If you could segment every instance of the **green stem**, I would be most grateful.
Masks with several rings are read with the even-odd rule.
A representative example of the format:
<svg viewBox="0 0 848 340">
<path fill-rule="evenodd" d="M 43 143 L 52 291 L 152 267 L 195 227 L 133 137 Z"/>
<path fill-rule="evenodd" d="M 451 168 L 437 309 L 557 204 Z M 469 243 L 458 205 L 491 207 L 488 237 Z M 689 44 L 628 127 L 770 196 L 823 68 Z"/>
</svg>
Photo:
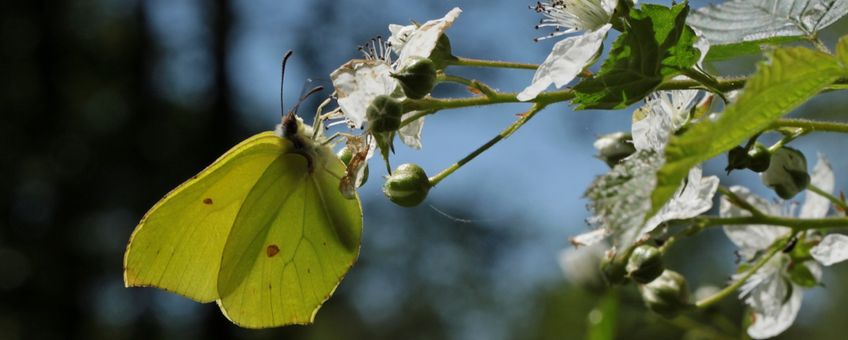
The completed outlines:
<svg viewBox="0 0 848 340">
<path fill-rule="evenodd" d="M 830 193 L 825 191 L 811 183 L 807 185 L 807 190 L 811 191 L 817 194 L 826 198 L 843 211 L 848 211 L 848 204 L 839 198 Z"/>
<path fill-rule="evenodd" d="M 403 107 L 405 112 L 424 110 L 433 110 L 452 109 L 502 103 L 517 103 L 521 102 L 516 97 L 518 93 L 495 93 L 491 96 L 447 99 L 425 98 L 416 100 L 408 99 L 403 102 Z M 570 89 L 547 92 L 538 95 L 538 96 L 527 103 L 534 103 L 543 105 L 570 100 L 574 97 L 574 92 Z"/>
<path fill-rule="evenodd" d="M 832 53 L 828 47 L 814 34 L 815 35 L 808 36 L 807 39 L 809 41 L 820 51 L 827 54 L 832 54 Z"/>
<path fill-rule="evenodd" d="M 790 227 L 795 230 L 803 230 L 822 229 L 838 227 L 848 227 L 848 217 L 835 217 L 811 219 L 765 215 L 760 216 L 723 217 L 709 216 L 702 216 L 691 219 L 692 222 L 698 224 L 703 227 L 729 225 L 762 225 L 783 226 Z"/>
<path fill-rule="evenodd" d="M 532 118 L 540 111 L 545 108 L 547 104 L 536 103 L 525 113 L 518 119 L 490 140 L 460 160 L 433 176 L 429 178 L 431 186 L 435 186 L 445 178 L 482 153 L 502 140 L 507 138 Z"/>
<path fill-rule="evenodd" d="M 737 195 L 733 192 L 727 188 L 723 186 L 719 186 L 718 191 L 727 199 L 733 204 L 750 212 L 753 217 L 761 217 L 766 215 L 761 211 L 742 198 Z"/>
<path fill-rule="evenodd" d="M 482 94 L 489 98 L 496 97 L 498 93 L 493 89 L 489 86 L 484 83 L 477 80 L 465 78 L 460 76 L 450 75 L 444 74 L 440 74 L 437 79 L 441 82 L 450 82 L 459 84 L 464 85 L 470 89 L 474 89 L 478 91 Z"/>
<path fill-rule="evenodd" d="M 759 259 L 757 263 L 746 272 L 744 276 L 740 278 L 728 286 L 713 295 L 696 302 L 695 305 L 696 308 L 704 308 L 710 306 L 723 299 L 734 292 L 737 289 L 743 285 L 748 278 L 749 278 L 768 262 L 772 257 L 783 249 L 783 246 L 791 237 L 784 237 L 773 244 L 770 251 Z"/>
<path fill-rule="evenodd" d="M 539 65 L 527 63 L 512 62 L 504 61 L 487 60 L 468 58 L 458 57 L 453 60 L 448 60 L 448 64 L 457 66 L 480 67 L 504 68 L 517 69 L 521 69 L 536 70 Z"/>
<path fill-rule="evenodd" d="M 811 131 L 846 133 L 848 133 L 848 123 L 843 122 L 823 121 L 816 121 L 804 119 L 798 119 L 786 118 L 784 119 L 779 119 L 771 124 L 771 129 L 775 129 L 788 127 L 793 128 L 799 128 Z"/>
<path fill-rule="evenodd" d="M 768 148 L 768 152 L 772 154 L 785 145 L 798 138 L 810 132 L 809 130 L 802 128 L 798 128 L 797 130 L 786 135 L 781 139 L 777 142 Z"/>
</svg>

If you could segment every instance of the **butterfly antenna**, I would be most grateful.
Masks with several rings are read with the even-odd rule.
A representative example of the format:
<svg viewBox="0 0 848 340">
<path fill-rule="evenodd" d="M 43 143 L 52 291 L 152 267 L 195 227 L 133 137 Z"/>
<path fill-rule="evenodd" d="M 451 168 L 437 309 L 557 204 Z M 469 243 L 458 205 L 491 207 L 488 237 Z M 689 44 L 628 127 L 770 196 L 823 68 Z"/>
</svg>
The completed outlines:
<svg viewBox="0 0 848 340">
<path fill-rule="evenodd" d="M 293 54 L 293 50 L 288 50 L 285 54 L 282 61 L 282 66 L 280 88 L 280 99 L 281 115 L 285 115 L 286 111 L 284 107 L 284 84 L 285 72 L 287 61 L 292 54 Z"/>
<path fill-rule="evenodd" d="M 308 97 L 314 94 L 323 90 L 323 86 L 316 86 L 304 94 L 299 98 L 298 102 L 293 108 L 291 111 L 296 114 L 299 107 Z"/>
</svg>

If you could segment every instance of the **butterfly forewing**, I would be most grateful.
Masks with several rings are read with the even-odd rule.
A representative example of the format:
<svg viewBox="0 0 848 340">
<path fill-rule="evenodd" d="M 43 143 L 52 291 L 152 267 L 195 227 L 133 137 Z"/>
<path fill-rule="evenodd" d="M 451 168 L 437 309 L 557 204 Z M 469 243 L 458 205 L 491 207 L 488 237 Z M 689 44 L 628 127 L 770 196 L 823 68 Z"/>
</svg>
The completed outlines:
<svg viewBox="0 0 848 340">
<path fill-rule="evenodd" d="M 145 216 L 136 228 L 128 246 L 124 261 L 124 276 L 126 286 L 153 286 L 182 295 L 201 302 L 210 302 L 219 298 L 216 286 L 221 257 L 227 237 L 242 203 L 260 176 L 270 164 L 284 152 L 283 140 L 271 133 L 262 133 L 248 139 L 233 148 L 196 176 L 182 184 L 159 201 Z"/>
</svg>

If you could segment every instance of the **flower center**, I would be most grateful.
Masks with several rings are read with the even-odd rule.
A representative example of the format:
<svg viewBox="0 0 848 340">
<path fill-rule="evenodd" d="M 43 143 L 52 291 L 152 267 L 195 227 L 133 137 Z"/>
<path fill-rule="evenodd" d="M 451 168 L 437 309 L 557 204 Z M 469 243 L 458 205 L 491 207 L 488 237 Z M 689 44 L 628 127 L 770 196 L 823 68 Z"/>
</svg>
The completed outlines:
<svg viewBox="0 0 848 340">
<path fill-rule="evenodd" d="M 364 44 L 359 46 L 358 49 L 364 56 L 366 60 L 373 60 L 386 62 L 388 64 L 392 64 L 392 60 L 391 55 L 392 51 L 391 47 L 391 43 L 383 39 L 382 36 L 378 36 L 373 38 Z"/>
<path fill-rule="evenodd" d="M 579 31 L 589 31 L 594 30 L 606 24 L 610 21 L 613 8 L 607 8 L 601 3 L 606 0 L 557 0 L 546 2 L 537 2 L 535 6 L 529 7 L 545 16 L 536 27 L 538 29 L 544 27 L 552 27 L 555 31 L 545 36 L 534 39 L 536 41 L 547 39 Z"/>
</svg>

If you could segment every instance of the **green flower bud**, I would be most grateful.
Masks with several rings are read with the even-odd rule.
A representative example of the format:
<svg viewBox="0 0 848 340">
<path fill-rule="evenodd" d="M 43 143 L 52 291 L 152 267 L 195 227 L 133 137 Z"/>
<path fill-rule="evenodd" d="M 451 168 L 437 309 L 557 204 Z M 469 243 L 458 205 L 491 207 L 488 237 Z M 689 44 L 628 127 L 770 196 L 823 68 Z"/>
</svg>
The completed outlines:
<svg viewBox="0 0 848 340">
<path fill-rule="evenodd" d="M 422 168 L 415 164 L 407 163 L 397 167 L 387 179 L 383 187 L 384 194 L 394 203 L 405 207 L 412 207 L 421 203 L 426 197 L 428 192 L 431 187 L 428 177 Z"/>
<path fill-rule="evenodd" d="M 665 270 L 660 276 L 648 284 L 640 286 L 640 290 L 643 300 L 648 308 L 657 313 L 665 317 L 674 317 L 680 312 L 690 307 L 690 295 L 686 281 L 684 277 L 678 273 L 670 270 Z"/>
<path fill-rule="evenodd" d="M 727 156 L 727 165 L 725 169 L 728 174 L 734 170 L 744 169 L 748 167 L 751 160 L 745 148 L 741 146 L 737 146 L 728 151 Z"/>
<path fill-rule="evenodd" d="M 618 256 L 614 253 L 608 252 L 601 261 L 600 265 L 603 276 L 609 285 L 622 284 L 627 282 L 626 269 L 627 256 Z"/>
<path fill-rule="evenodd" d="M 787 147 L 782 147 L 772 154 L 769 167 L 762 174 L 761 178 L 764 184 L 774 190 L 782 199 L 790 199 L 800 192 L 804 190 L 810 181 L 810 177 L 807 171 L 807 164 L 805 156 L 799 151 L 795 149 Z"/>
<path fill-rule="evenodd" d="M 626 268 L 627 272 L 631 279 L 638 283 L 645 284 L 651 282 L 662 274 L 664 270 L 664 266 L 661 252 L 655 247 L 647 245 L 641 245 L 634 250 L 630 256 Z"/>
<path fill-rule="evenodd" d="M 384 95 L 379 95 L 369 105 L 366 112 L 366 116 L 369 128 L 372 132 L 388 132 L 397 130 L 400 126 L 402 113 L 402 105 L 400 101 L 394 98 Z"/>
<path fill-rule="evenodd" d="M 337 156 L 343 163 L 347 167 L 349 163 L 353 156 L 353 152 L 346 146 L 338 151 Z M 365 184 L 367 181 L 369 173 L 368 165 L 366 163 L 364 170 L 364 172 L 360 186 Z"/>
<path fill-rule="evenodd" d="M 611 169 L 622 160 L 635 152 L 635 148 L 632 142 L 632 138 L 631 134 L 622 132 L 617 132 L 602 136 L 595 141 L 594 146 L 599 151 L 597 158 L 603 160 Z"/>
<path fill-rule="evenodd" d="M 436 83 L 436 65 L 429 59 L 417 57 L 412 57 L 415 59 L 407 66 L 398 72 L 391 75 L 394 78 L 398 80 L 405 95 L 409 98 L 414 99 L 418 99 L 422 98 L 431 92 Z"/>
<path fill-rule="evenodd" d="M 757 143 L 748 153 L 749 159 L 750 159 L 748 167 L 751 170 L 760 173 L 767 170 L 769 167 L 771 158 L 771 154 L 765 146 L 759 143 Z"/>
</svg>

